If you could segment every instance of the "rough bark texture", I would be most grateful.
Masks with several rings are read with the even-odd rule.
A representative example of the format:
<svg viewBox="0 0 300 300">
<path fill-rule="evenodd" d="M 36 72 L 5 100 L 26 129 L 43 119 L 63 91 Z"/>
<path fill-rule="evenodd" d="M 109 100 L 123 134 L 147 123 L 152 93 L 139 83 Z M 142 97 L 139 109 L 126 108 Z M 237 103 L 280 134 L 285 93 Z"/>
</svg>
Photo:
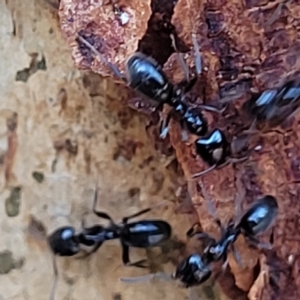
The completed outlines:
<svg viewBox="0 0 300 300">
<path fill-rule="evenodd" d="M 249 127 L 252 121 L 241 113 L 241 106 L 252 92 L 276 86 L 297 75 L 300 69 L 299 45 L 300 9 L 299 1 L 227 0 L 201 1 L 194 0 L 164 1 L 131 1 L 116 3 L 130 16 L 127 24 L 121 24 L 118 15 L 114 14 L 112 4 L 100 1 L 61 0 L 59 11 L 62 29 L 72 49 L 75 65 L 102 75 L 108 75 L 109 71 L 89 50 L 76 41 L 77 35 L 82 34 L 111 62 L 123 71 L 126 58 L 137 49 L 153 57 L 163 64 L 167 73 L 174 82 L 180 82 L 182 72 L 174 56 L 170 37 L 171 33 L 175 34 L 178 50 L 186 53 L 185 58 L 192 72 L 195 64 L 191 38 L 193 32 L 200 47 L 203 64 L 203 75 L 191 93 L 191 99 L 194 104 L 201 103 L 216 105 L 227 103 L 228 107 L 222 116 L 207 114 L 210 128 L 222 128 L 230 141 L 243 128 Z M 299 138 L 299 114 L 287 123 L 282 125 L 293 130 L 284 133 L 255 134 L 249 147 L 258 146 L 245 163 L 228 166 L 210 173 L 200 180 L 190 180 L 192 174 L 208 167 L 194 154 L 193 143 L 182 142 L 182 130 L 175 119 L 170 126 L 170 142 L 175 150 L 177 159 L 188 182 L 188 190 L 198 214 L 203 230 L 218 235 L 218 229 L 213 225 L 211 213 L 206 204 L 209 197 L 216 208 L 216 214 L 224 224 L 234 216 L 237 204 L 241 201 L 244 210 L 261 194 L 274 194 L 279 202 L 279 216 L 273 234 L 268 232 L 262 237 L 262 241 L 272 242 L 275 250 L 262 253 L 248 247 L 242 237 L 237 242 L 237 249 L 241 257 L 243 269 L 229 255 L 228 273 L 217 278 L 225 294 L 233 299 L 299 299 L 300 285 L 298 276 L 299 264 L 298 258 L 300 237 L 298 228 L 299 214 L 299 185 L 287 183 L 299 178 L 300 145 Z M 58 145 L 53 152 L 68 156 L 67 167 L 73 168 L 69 161 L 77 152 L 89 159 L 91 165 L 97 165 L 89 151 L 77 150 L 72 140 L 80 140 L 76 124 L 90 124 L 90 114 L 85 117 L 87 92 L 83 92 L 81 104 L 67 105 L 74 112 L 65 113 L 63 107 L 59 116 L 75 122 L 57 135 L 54 117 L 48 140 L 49 146 Z M 10 114 L 6 115 L 8 152 L 5 156 L 5 180 L 14 178 L 13 166 L 18 155 L 19 136 L 16 130 L 27 130 L 15 107 Z M 38 112 L 39 122 L 44 121 L 43 108 L 41 103 Z M 63 92 L 55 94 L 57 99 L 66 99 Z M 105 170 L 105 179 L 112 168 L 110 164 Z M 130 149 L 139 149 L 140 141 Z M 104 116 L 94 116 L 95 123 Z M 66 100 L 60 100 L 61 108 L 65 105 Z M 87 170 L 86 163 L 79 170 Z M 89 150 L 92 142 L 86 141 Z M 56 89 L 46 86 L 52 92 Z M 34 74 L 30 80 L 33 85 Z M 58 139 L 64 140 L 56 145 Z M 29 100 L 28 106 L 33 105 Z"/>
<path fill-rule="evenodd" d="M 218 127 L 226 131 L 228 139 L 232 140 L 241 128 L 250 127 L 252 120 L 241 113 L 241 106 L 252 92 L 259 91 L 279 85 L 289 78 L 295 78 L 300 69 L 299 53 L 300 49 L 299 38 L 299 1 L 293 1 L 216 1 L 178 0 L 170 16 L 170 8 L 167 1 L 160 4 L 158 11 L 155 0 L 151 2 L 152 16 L 160 12 L 169 23 L 162 28 L 169 28 L 171 33 L 175 34 L 179 50 L 186 53 L 185 58 L 191 70 L 194 71 L 193 51 L 185 51 L 192 48 L 192 34 L 194 34 L 200 47 L 203 64 L 203 75 L 192 92 L 191 98 L 195 104 L 202 103 L 217 105 L 227 103 L 229 107 L 222 116 L 208 116 L 210 128 Z M 177 158 L 189 183 L 188 189 L 197 210 L 202 228 L 206 231 L 217 233 L 212 221 L 212 216 L 205 203 L 210 199 L 216 208 L 216 214 L 224 224 L 233 217 L 237 203 L 241 202 L 244 210 L 259 196 L 266 193 L 275 195 L 279 199 L 280 212 L 273 236 L 274 251 L 267 253 L 261 253 L 248 247 L 241 237 L 236 243 L 241 257 L 243 269 L 230 258 L 230 270 L 235 280 L 228 280 L 228 276 L 220 276 L 219 281 L 224 290 L 231 298 L 268 299 L 281 299 L 283 291 L 285 298 L 298 299 L 300 286 L 297 278 L 299 245 L 298 220 L 299 205 L 298 200 L 299 186 L 286 183 L 291 180 L 299 179 L 299 156 L 298 119 L 296 115 L 288 124 L 281 124 L 293 128 L 288 134 L 257 134 L 251 141 L 250 147 L 259 146 L 259 150 L 252 152 L 248 161 L 242 164 L 230 165 L 222 169 L 214 171 L 204 176 L 202 180 L 190 180 L 191 175 L 208 167 L 195 154 L 191 143 L 182 142 L 182 130 L 176 121 L 172 122 L 170 130 L 170 141 L 176 152 Z M 172 80 L 178 83 L 182 77 L 182 71 L 174 57 L 156 56 L 155 43 L 151 43 L 153 50 L 146 52 L 163 64 L 169 59 L 165 66 L 165 70 Z M 161 29 L 149 22 L 147 33 Z M 126 62 L 126 57 L 117 57 L 114 62 L 122 65 Z M 165 45 L 160 41 L 159 49 L 171 47 L 169 41 L 165 39 Z M 60 17 L 64 20 L 66 14 L 63 3 Z M 264 237 L 268 241 L 270 237 L 269 231 Z M 124 29 L 130 31 L 133 24 Z M 205 201 L 203 198 L 203 192 L 207 193 Z M 150 34 L 151 40 L 155 40 L 155 36 Z M 102 69 L 93 70 L 101 74 Z M 73 48 L 79 45 L 70 44 Z M 171 48 L 169 54 L 175 51 Z"/>
</svg>

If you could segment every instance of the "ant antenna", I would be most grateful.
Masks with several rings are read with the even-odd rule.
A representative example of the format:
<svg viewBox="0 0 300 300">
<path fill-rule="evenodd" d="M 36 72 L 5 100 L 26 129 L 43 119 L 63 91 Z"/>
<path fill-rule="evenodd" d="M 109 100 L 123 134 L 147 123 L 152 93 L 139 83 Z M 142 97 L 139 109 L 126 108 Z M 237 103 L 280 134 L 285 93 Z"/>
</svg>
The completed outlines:
<svg viewBox="0 0 300 300">
<path fill-rule="evenodd" d="M 217 219 L 216 212 L 216 210 L 211 199 L 210 198 L 204 185 L 202 180 L 200 179 L 198 183 L 201 189 L 204 199 L 206 200 L 207 208 L 210 214 L 216 219 Z"/>
<path fill-rule="evenodd" d="M 237 190 L 235 200 L 235 212 L 234 223 L 238 223 L 237 222 L 242 214 L 242 204 L 243 200 L 245 197 L 246 192 L 243 186 L 242 179 L 242 174 L 241 170 L 237 172 L 236 179 L 236 188 Z"/>
<path fill-rule="evenodd" d="M 195 55 L 195 64 L 197 76 L 199 76 L 202 72 L 202 63 L 200 51 L 199 45 L 197 41 L 195 30 L 195 27 L 193 22 L 191 22 L 192 16 L 191 14 L 195 11 L 191 10 L 191 1 L 189 0 L 187 0 L 188 5 L 189 9 L 189 17 L 190 23 L 192 30 L 192 41 L 194 49 Z"/>
<path fill-rule="evenodd" d="M 225 230 L 221 222 L 217 216 L 216 209 L 204 185 L 202 180 L 200 178 L 199 182 L 198 182 L 202 192 L 204 199 L 206 203 L 207 209 L 209 213 L 213 218 L 215 222 L 218 226 L 223 234 L 224 234 Z"/>
<path fill-rule="evenodd" d="M 81 42 L 87 47 L 97 56 L 100 58 L 101 62 L 111 69 L 112 72 L 120 79 L 121 79 L 126 82 L 126 80 L 124 80 L 124 77 L 115 65 L 109 62 L 108 61 L 96 48 L 85 39 L 81 36 L 78 34 L 77 36 L 79 41 Z"/>
<path fill-rule="evenodd" d="M 170 37 L 172 41 L 172 45 L 177 54 L 177 59 L 184 72 L 185 79 L 188 83 L 190 80 L 189 71 L 188 67 L 183 58 L 182 53 L 179 52 L 177 47 L 176 44 L 175 38 L 174 34 L 170 34 Z"/>
<path fill-rule="evenodd" d="M 55 255 L 52 255 L 53 269 L 53 281 L 51 290 L 49 298 L 49 300 L 53 300 L 55 299 L 56 285 L 57 287 L 58 277 L 58 271 L 56 259 Z"/>
<path fill-rule="evenodd" d="M 96 209 L 98 198 L 98 185 L 99 179 L 98 181 L 98 176 L 96 177 L 95 186 L 95 190 L 94 194 L 93 203 L 92 210 L 95 211 Z"/>
<path fill-rule="evenodd" d="M 202 62 L 200 52 L 199 45 L 196 38 L 196 34 L 194 33 L 192 33 L 192 40 L 195 53 L 195 64 L 197 75 L 200 75 L 202 72 Z"/>
</svg>

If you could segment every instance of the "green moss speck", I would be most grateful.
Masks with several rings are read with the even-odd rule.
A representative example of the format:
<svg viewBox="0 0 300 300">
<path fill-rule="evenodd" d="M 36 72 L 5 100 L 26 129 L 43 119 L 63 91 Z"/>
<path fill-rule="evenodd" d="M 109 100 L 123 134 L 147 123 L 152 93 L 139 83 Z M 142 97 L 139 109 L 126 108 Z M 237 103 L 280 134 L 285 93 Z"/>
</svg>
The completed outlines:
<svg viewBox="0 0 300 300">
<path fill-rule="evenodd" d="M 14 217 L 18 215 L 19 215 L 20 209 L 21 191 L 21 187 L 15 187 L 13 188 L 12 188 L 10 196 L 5 200 L 5 204 L 6 214 L 10 217 Z"/>
</svg>

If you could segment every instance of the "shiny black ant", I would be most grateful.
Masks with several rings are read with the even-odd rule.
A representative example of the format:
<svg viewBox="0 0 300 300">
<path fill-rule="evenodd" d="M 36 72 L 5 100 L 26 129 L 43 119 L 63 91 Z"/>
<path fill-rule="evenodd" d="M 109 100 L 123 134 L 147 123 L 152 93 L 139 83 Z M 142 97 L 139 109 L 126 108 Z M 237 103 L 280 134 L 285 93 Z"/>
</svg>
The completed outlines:
<svg viewBox="0 0 300 300">
<path fill-rule="evenodd" d="M 159 246 L 169 239 L 170 239 L 172 231 L 171 227 L 167 222 L 160 220 L 141 220 L 136 222 L 128 223 L 129 220 L 135 218 L 148 212 L 153 209 L 153 207 L 142 210 L 130 216 L 123 218 L 122 222 L 117 225 L 107 213 L 96 210 L 96 206 L 98 197 L 97 187 L 94 194 L 93 209 L 93 213 L 99 217 L 107 220 L 110 222 L 110 226 L 105 227 L 101 225 L 95 225 L 91 227 L 85 227 L 84 220 L 82 223 L 83 230 L 77 235 L 73 227 L 67 226 L 59 228 L 49 235 L 48 240 L 49 246 L 54 256 L 54 265 L 55 283 L 51 294 L 54 294 L 57 278 L 57 268 L 55 258 L 55 256 L 74 256 L 83 250 L 83 246 L 93 247 L 91 251 L 86 253 L 89 255 L 97 251 L 99 248 L 106 240 L 119 239 L 122 247 L 122 260 L 124 265 L 145 268 L 144 262 L 147 260 L 143 260 L 131 263 L 129 257 L 129 247 L 146 248 L 156 247 Z M 54 299 L 54 295 L 49 299 Z"/>
<path fill-rule="evenodd" d="M 278 126 L 284 122 L 288 118 L 292 116 L 297 110 L 299 106 L 300 102 L 300 80 L 290 80 L 278 88 L 274 89 L 268 89 L 260 93 L 253 94 L 249 100 L 245 102 L 243 106 L 243 110 L 253 118 L 255 123 L 260 126 L 266 125 L 270 128 Z"/>
<path fill-rule="evenodd" d="M 145 267 L 141 264 L 145 261 L 139 261 L 134 263 L 130 263 L 129 256 L 129 247 L 146 248 L 158 246 L 170 238 L 172 232 L 171 227 L 167 222 L 160 220 L 144 220 L 128 223 L 129 220 L 135 218 L 148 212 L 154 208 L 148 208 L 124 218 L 121 223 L 117 224 L 112 219 L 107 213 L 96 210 L 96 206 L 98 195 L 97 189 L 95 192 L 93 206 L 93 213 L 99 217 L 108 220 L 111 224 L 107 227 L 100 225 L 95 225 L 91 227 L 85 227 L 84 221 L 82 225 L 84 229 L 77 235 L 74 228 L 68 226 L 57 229 L 48 238 L 50 248 L 55 255 L 64 256 L 72 256 L 78 253 L 82 250 L 82 246 L 92 246 L 92 249 L 89 254 L 96 252 L 105 241 L 115 239 L 120 239 L 123 252 L 122 259 L 124 265 L 130 266 Z"/>
<path fill-rule="evenodd" d="M 256 237 L 270 228 L 275 221 L 278 213 L 278 204 L 276 198 L 270 195 L 266 195 L 260 199 L 246 211 L 239 222 L 235 225 L 230 221 L 227 228 L 225 231 L 219 220 L 215 220 L 221 231 L 221 237 L 218 242 L 214 238 L 207 234 L 202 232 L 194 233 L 194 228 L 192 227 L 187 233 L 188 236 L 198 236 L 198 238 L 204 238 L 209 240 L 208 244 L 201 255 L 197 254 L 193 254 L 182 261 L 177 267 L 172 278 L 180 280 L 185 287 L 188 287 L 201 284 L 210 278 L 212 274 L 212 265 L 220 260 L 224 260 L 223 269 L 227 262 L 227 253 L 229 246 L 233 250 L 236 260 L 238 260 L 237 254 L 233 245 L 239 235 L 242 233 L 251 245 L 255 245 L 260 248 L 266 248 L 270 249 L 270 245 L 260 243 L 256 238 Z"/>
<path fill-rule="evenodd" d="M 107 61 L 100 52 L 83 37 L 78 34 L 78 40 L 91 50 L 94 54 L 98 56 L 103 63 L 111 69 L 116 76 L 126 82 L 127 85 L 147 98 L 154 100 L 158 105 L 155 110 L 161 110 L 166 103 L 173 109 L 169 115 L 161 131 L 161 137 L 165 136 L 171 115 L 174 114 L 180 117 L 182 125 L 187 128 L 190 133 L 202 136 L 206 134 L 208 129 L 207 122 L 199 109 L 203 109 L 214 112 L 220 113 L 221 111 L 214 107 L 206 105 L 197 105 L 197 107 L 189 107 L 185 102 L 185 94 L 190 91 L 195 84 L 201 72 L 201 64 L 199 48 L 194 36 L 193 41 L 196 54 L 196 65 L 197 75 L 190 80 L 187 69 L 182 59 L 180 61 L 185 72 L 185 76 L 187 79 L 184 84 L 173 85 L 167 77 L 161 66 L 152 58 L 140 52 L 133 53 L 126 61 L 126 72 L 123 76 L 117 67 Z M 173 37 L 173 46 L 177 51 Z"/>
</svg>

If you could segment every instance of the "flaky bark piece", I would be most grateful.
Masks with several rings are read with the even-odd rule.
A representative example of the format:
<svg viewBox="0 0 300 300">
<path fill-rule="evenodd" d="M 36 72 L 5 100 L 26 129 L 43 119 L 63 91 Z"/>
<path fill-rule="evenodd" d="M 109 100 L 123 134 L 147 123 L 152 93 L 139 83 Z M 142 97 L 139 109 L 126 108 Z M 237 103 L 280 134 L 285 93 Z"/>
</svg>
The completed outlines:
<svg viewBox="0 0 300 300">
<path fill-rule="evenodd" d="M 138 42 L 144 35 L 146 31 L 148 20 L 151 14 L 150 0 L 144 1 L 135 0 L 125 1 L 117 1 L 117 6 L 114 10 L 113 1 L 106 1 L 88 0 L 84 1 L 78 0 L 62 0 L 60 4 L 59 13 L 62 31 L 66 36 L 72 50 L 72 55 L 77 67 L 81 69 L 89 69 L 96 73 L 106 76 L 113 76 L 111 70 L 105 66 L 99 59 L 95 59 L 95 55 L 83 45 L 77 42 L 77 35 L 80 35 L 87 40 L 105 57 L 107 61 L 112 63 L 123 72 L 125 66 L 125 62 L 129 55 L 133 53 L 138 47 Z"/>
</svg>

